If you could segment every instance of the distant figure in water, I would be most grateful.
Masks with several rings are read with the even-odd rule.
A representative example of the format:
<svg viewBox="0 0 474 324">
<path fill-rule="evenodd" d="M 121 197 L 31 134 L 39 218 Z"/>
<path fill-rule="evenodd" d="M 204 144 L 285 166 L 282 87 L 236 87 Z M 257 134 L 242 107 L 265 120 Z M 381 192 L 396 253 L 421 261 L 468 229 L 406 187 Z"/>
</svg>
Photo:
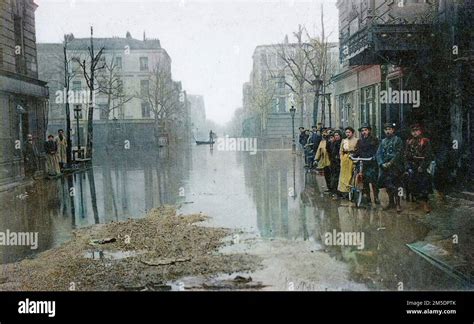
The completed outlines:
<svg viewBox="0 0 474 324">
<path fill-rule="evenodd" d="M 213 140 L 213 135 L 214 135 L 212 130 L 210 130 L 209 135 L 209 142 L 211 142 L 212 144 Z"/>
</svg>

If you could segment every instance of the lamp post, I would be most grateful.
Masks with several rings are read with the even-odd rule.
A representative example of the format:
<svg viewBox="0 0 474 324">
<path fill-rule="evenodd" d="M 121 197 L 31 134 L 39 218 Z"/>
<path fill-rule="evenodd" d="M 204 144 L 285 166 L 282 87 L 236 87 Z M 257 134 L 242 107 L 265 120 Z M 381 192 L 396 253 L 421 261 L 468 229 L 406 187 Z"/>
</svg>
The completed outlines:
<svg viewBox="0 0 474 324">
<path fill-rule="evenodd" d="M 77 133 L 77 141 L 78 149 L 78 153 L 79 155 L 81 151 L 80 136 L 79 119 L 79 115 L 82 109 L 78 106 L 77 105 L 74 109 L 76 121 Z M 75 161 L 75 158 L 74 159 Z"/>
<path fill-rule="evenodd" d="M 294 121 L 296 110 L 293 105 L 292 107 L 291 105 L 290 113 L 292 120 L 292 153 L 295 154 L 296 152 L 295 136 L 295 132 Z"/>
<path fill-rule="evenodd" d="M 313 125 L 317 125 L 318 104 L 319 102 L 320 90 L 323 83 L 323 80 L 318 76 L 313 80 L 312 81 L 312 85 L 314 86 L 314 90 L 315 94 L 313 104 Z"/>
<path fill-rule="evenodd" d="M 329 116 L 329 127 L 332 127 L 332 113 L 331 106 L 332 108 L 331 97 L 331 93 L 326 94 L 328 95 L 328 100 Z"/>
</svg>

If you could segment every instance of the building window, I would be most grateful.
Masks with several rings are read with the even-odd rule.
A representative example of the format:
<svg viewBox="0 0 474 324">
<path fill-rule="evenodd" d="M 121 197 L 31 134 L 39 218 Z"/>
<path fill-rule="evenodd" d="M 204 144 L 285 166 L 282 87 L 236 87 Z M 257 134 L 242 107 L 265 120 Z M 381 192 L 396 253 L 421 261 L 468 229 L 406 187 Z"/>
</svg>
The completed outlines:
<svg viewBox="0 0 474 324">
<path fill-rule="evenodd" d="M 73 81 L 72 86 L 72 90 L 75 91 L 81 91 L 82 89 L 82 85 L 81 81 Z"/>
<path fill-rule="evenodd" d="M 140 94 L 142 98 L 148 97 L 149 93 L 149 80 L 140 80 Z"/>
<path fill-rule="evenodd" d="M 352 35 L 356 33 L 359 29 L 359 19 L 360 18 L 356 17 L 349 23 L 349 35 Z"/>
<path fill-rule="evenodd" d="M 285 113 L 286 111 L 286 98 L 284 97 L 280 97 L 278 101 L 278 112 L 281 113 Z"/>
<path fill-rule="evenodd" d="M 285 77 L 279 77 L 277 80 L 277 88 L 280 89 L 284 89 L 285 87 Z"/>
<path fill-rule="evenodd" d="M 117 89 L 118 93 L 122 94 L 123 92 L 123 80 L 117 80 Z"/>
<path fill-rule="evenodd" d="M 122 57 L 116 57 L 115 60 L 115 65 L 117 68 L 118 69 L 122 69 Z"/>
<path fill-rule="evenodd" d="M 15 48 L 15 62 L 16 72 L 22 74 L 26 74 L 26 62 L 24 54 L 24 48 L 25 50 L 24 41 L 24 37 L 23 20 L 21 16 L 15 15 L 14 18 L 14 26 Z"/>
<path fill-rule="evenodd" d="M 103 120 L 108 119 L 109 115 L 108 111 L 107 106 L 106 104 L 99 104 L 98 107 L 100 111 L 100 119 Z"/>
<path fill-rule="evenodd" d="M 140 71 L 148 71 L 148 57 L 140 57 Z"/>
<path fill-rule="evenodd" d="M 151 116 L 150 111 L 150 107 L 149 103 L 148 103 L 145 102 L 141 104 L 142 112 L 142 117 L 145 118 L 149 118 Z"/>
</svg>

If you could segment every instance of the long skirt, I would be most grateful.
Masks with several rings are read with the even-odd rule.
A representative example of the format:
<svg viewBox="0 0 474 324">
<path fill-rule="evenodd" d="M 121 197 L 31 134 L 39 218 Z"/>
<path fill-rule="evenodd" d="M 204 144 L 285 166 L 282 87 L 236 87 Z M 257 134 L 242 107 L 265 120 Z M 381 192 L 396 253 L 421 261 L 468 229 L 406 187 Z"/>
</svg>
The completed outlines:
<svg viewBox="0 0 474 324">
<path fill-rule="evenodd" d="M 347 193 L 350 191 L 351 183 L 352 178 L 354 169 L 354 162 L 350 159 L 350 155 L 348 154 L 343 154 L 341 158 L 341 167 L 340 174 L 339 178 L 338 191 L 343 193 Z"/>
<path fill-rule="evenodd" d="M 60 173 L 58 158 L 56 154 L 46 154 L 46 171 L 48 175 L 56 175 Z"/>
<path fill-rule="evenodd" d="M 66 154 L 66 146 L 64 145 L 58 144 L 58 153 L 57 151 L 58 158 L 58 162 L 61 163 L 66 163 L 67 159 Z"/>
</svg>

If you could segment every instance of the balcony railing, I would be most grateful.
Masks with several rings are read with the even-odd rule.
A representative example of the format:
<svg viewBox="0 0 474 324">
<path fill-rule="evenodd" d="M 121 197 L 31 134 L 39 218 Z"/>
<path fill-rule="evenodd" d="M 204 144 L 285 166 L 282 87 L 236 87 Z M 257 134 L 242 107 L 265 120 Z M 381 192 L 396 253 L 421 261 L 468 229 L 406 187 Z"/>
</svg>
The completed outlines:
<svg viewBox="0 0 474 324">
<path fill-rule="evenodd" d="M 430 49 L 432 43 L 434 39 L 433 29 L 433 25 L 429 24 L 372 24 L 367 26 L 348 37 L 341 38 L 340 55 L 340 59 L 341 63 L 348 61 L 350 65 L 363 65 L 380 64 L 393 59 L 397 60 L 409 52 L 416 52 Z"/>
</svg>

